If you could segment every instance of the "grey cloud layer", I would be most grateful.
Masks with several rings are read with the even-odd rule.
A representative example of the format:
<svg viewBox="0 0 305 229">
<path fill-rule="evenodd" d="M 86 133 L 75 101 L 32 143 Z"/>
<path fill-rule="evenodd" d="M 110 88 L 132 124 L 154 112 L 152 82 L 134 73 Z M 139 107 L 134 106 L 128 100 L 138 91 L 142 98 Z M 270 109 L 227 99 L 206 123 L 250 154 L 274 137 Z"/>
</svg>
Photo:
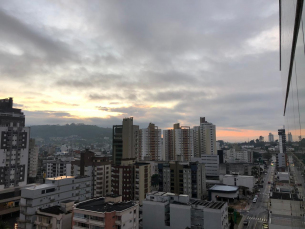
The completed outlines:
<svg viewBox="0 0 305 229">
<path fill-rule="evenodd" d="M 217 126 L 246 128 L 262 130 L 276 129 L 283 124 L 280 79 L 278 69 L 278 51 L 273 49 L 263 49 L 263 44 L 271 40 L 263 40 L 262 47 L 249 45 L 249 41 L 264 32 L 278 26 L 278 0 L 266 1 L 261 0 L 253 1 L 194 1 L 190 2 L 169 0 L 144 2 L 134 1 L 70 1 L 56 1 L 40 6 L 42 12 L 59 12 L 48 17 L 52 20 L 64 21 L 70 18 L 79 18 L 77 29 L 64 27 L 60 22 L 58 27 L 47 20 L 37 23 L 40 29 L 25 22 L 17 12 L 24 12 L 22 3 L 13 1 L 14 7 L 8 7 L 0 4 L 0 31 L 3 35 L 0 42 L 18 47 L 24 53 L 17 55 L 0 51 L 0 73 L 14 83 L 21 75 L 27 75 L 26 82 L 33 80 L 41 85 L 47 82 L 47 89 L 56 93 L 82 95 L 83 99 L 80 103 L 92 102 L 92 108 L 105 112 L 123 113 L 122 116 L 96 120 L 98 124 L 111 126 L 123 116 L 133 115 L 138 123 L 154 122 L 161 127 L 167 127 L 179 121 L 189 125 L 197 125 L 199 116 L 205 116 Z M 41 122 L 61 122 L 71 120 L 76 117 L 58 119 L 53 114 L 52 119 L 44 119 L 41 115 Z M 78 104 L 63 103 L 57 105 L 77 106 Z M 167 103 L 173 103 L 170 107 L 157 107 Z M 34 88 L 30 91 L 38 93 L 41 88 Z M 95 118 L 88 118 L 88 123 L 92 123 Z M 107 103 L 111 106 L 100 105 Z"/>
</svg>

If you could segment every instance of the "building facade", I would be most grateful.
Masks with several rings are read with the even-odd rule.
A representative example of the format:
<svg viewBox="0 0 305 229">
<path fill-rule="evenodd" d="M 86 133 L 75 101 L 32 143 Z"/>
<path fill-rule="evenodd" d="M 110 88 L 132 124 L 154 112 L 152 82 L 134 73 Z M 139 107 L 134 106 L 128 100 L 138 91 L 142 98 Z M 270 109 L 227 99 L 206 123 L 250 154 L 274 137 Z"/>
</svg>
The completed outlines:
<svg viewBox="0 0 305 229">
<path fill-rule="evenodd" d="M 283 100 L 284 106 L 283 113 L 285 117 L 285 128 L 289 134 L 290 131 L 294 140 L 298 139 L 300 140 L 304 138 L 305 134 L 305 83 L 305 74 L 304 65 L 305 59 L 304 48 L 305 48 L 303 35 L 305 31 L 304 17 L 305 13 L 303 0 L 287 1 L 282 0 L 280 3 L 280 23 L 279 21 L 280 29 L 280 66 L 279 66 L 281 73 L 283 94 L 284 96 Z"/>
<path fill-rule="evenodd" d="M 71 176 L 71 158 L 56 158 L 58 159 L 50 160 L 44 160 L 43 162 L 46 175 L 46 178 L 49 178 L 61 176 Z"/>
<path fill-rule="evenodd" d="M 133 125 L 133 117 L 129 117 L 131 118 L 124 118 L 122 122 L 122 125 L 114 125 L 113 128 L 113 148 L 112 146 L 113 154 L 112 152 L 113 158 L 113 163 L 116 165 L 120 165 L 122 159 L 131 158 L 139 158 L 139 126 L 137 125 Z"/>
<path fill-rule="evenodd" d="M 168 163 L 159 163 L 158 167 L 159 173 L 159 191 L 164 192 L 169 192 L 177 194 L 185 194 L 190 196 L 194 198 L 202 199 L 206 192 L 206 184 L 205 165 L 197 162 L 184 162 L 172 161 Z"/>
<path fill-rule="evenodd" d="M 159 161 L 161 158 L 162 147 L 161 146 L 161 129 L 157 129 L 159 128 L 154 124 L 150 122 L 148 128 L 140 129 L 139 136 L 139 160 L 144 160 Z"/>
<path fill-rule="evenodd" d="M 39 147 L 35 145 L 35 139 L 30 139 L 29 144 L 29 151 L 28 168 L 28 177 L 29 181 L 34 182 L 37 175 L 38 165 L 38 159 Z"/>
<path fill-rule="evenodd" d="M 145 197 L 146 193 L 150 192 L 151 188 L 151 165 L 148 163 L 144 163 L 136 162 L 133 160 L 123 160 L 120 166 L 114 165 L 112 169 L 112 190 L 113 194 L 122 196 L 122 199 L 124 202 L 134 200 L 139 201 L 141 205 Z"/>
<path fill-rule="evenodd" d="M 269 142 L 274 142 L 274 135 L 271 133 L 269 133 L 268 138 Z"/>
<path fill-rule="evenodd" d="M 202 228 L 225 229 L 229 228 L 228 218 L 227 203 L 223 202 L 205 201 L 191 198 L 187 195 L 176 195 L 172 193 L 159 192 L 148 193 L 143 203 L 143 228 L 148 229 L 152 229 L 156 228 L 161 229 L 171 229 Z"/>
<path fill-rule="evenodd" d="M 60 202 L 60 205 L 53 206 L 48 208 L 38 209 L 36 212 L 36 219 L 34 223 L 36 227 L 34 228 L 39 229 L 45 228 L 52 229 L 65 229 L 72 228 L 72 214 L 74 202 L 73 200 L 68 200 Z"/>
<path fill-rule="evenodd" d="M 80 202 L 91 198 L 91 177 L 86 176 L 82 177 L 71 177 L 66 176 L 62 177 L 47 178 L 45 181 L 45 184 L 37 185 L 22 189 L 21 191 L 20 210 L 20 215 L 19 220 L 18 227 L 24 229 L 34 229 L 34 223 L 36 220 L 36 210 L 41 208 L 42 209 L 47 208 L 58 205 L 63 201 L 68 200 L 73 200 L 76 202 Z"/>
<path fill-rule="evenodd" d="M 212 155 L 217 155 L 216 136 L 216 126 L 211 123 L 209 123 L 206 121 L 200 124 L 200 142 L 201 148 L 200 146 L 201 151 L 201 155 L 209 154 Z"/>
<path fill-rule="evenodd" d="M 93 152 L 87 150 L 83 152 L 82 151 L 80 156 L 80 160 L 75 160 L 71 162 L 72 164 L 71 172 L 73 176 L 84 176 L 84 175 L 92 177 L 92 197 L 102 197 L 111 194 L 112 190 L 111 185 L 111 175 L 112 167 L 108 157 L 96 156 L 94 152 Z"/>
<path fill-rule="evenodd" d="M 138 204 L 132 201 L 126 202 L 122 202 L 122 199 L 118 196 L 112 195 L 114 196 L 108 196 L 104 198 L 99 198 L 86 201 L 76 204 L 73 211 L 73 229 L 88 228 L 94 229 L 113 228 L 126 228 L 139 229 L 139 208 Z"/>
</svg>

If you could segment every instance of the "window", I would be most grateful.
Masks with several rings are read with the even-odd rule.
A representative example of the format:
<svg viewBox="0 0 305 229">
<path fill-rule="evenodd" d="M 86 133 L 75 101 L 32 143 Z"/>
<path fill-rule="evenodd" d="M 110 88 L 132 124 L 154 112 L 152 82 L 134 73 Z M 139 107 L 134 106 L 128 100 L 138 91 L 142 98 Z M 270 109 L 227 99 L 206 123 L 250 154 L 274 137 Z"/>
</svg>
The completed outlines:
<svg viewBox="0 0 305 229">
<path fill-rule="evenodd" d="M 42 189 L 41 194 L 45 194 L 45 190 L 43 190 Z"/>
</svg>

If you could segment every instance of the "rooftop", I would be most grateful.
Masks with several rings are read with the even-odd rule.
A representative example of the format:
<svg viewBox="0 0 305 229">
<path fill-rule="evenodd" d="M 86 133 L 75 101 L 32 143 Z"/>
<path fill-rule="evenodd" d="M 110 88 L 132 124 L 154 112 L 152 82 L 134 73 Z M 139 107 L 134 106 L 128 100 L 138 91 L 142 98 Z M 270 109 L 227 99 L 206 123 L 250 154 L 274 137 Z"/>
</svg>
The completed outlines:
<svg viewBox="0 0 305 229">
<path fill-rule="evenodd" d="M 218 185 L 214 185 L 214 186 L 209 189 L 209 190 L 216 191 L 230 192 L 237 191 L 238 189 L 238 187 L 236 186 Z"/>
<path fill-rule="evenodd" d="M 222 202 L 210 201 L 205 201 L 198 199 L 190 199 L 190 203 L 193 205 L 199 205 L 203 206 L 207 208 L 216 209 L 220 209 L 224 206 L 226 202 Z"/>
<path fill-rule="evenodd" d="M 39 209 L 40 212 L 52 214 L 57 215 L 64 214 L 65 212 L 60 209 L 60 206 L 51 206 L 53 207 L 49 207 L 44 209 Z"/>
<path fill-rule="evenodd" d="M 255 178 L 253 176 L 241 175 L 237 174 L 239 175 L 229 174 L 223 175 L 226 177 L 237 177 L 235 176 L 242 177 L 250 177 Z"/>
<path fill-rule="evenodd" d="M 59 180 L 66 179 L 70 178 L 70 179 L 75 177 L 73 176 L 57 176 L 59 177 L 46 178 L 46 180 Z"/>
<path fill-rule="evenodd" d="M 75 200 L 63 200 L 65 201 L 61 201 L 61 203 L 66 203 L 75 202 Z"/>
<path fill-rule="evenodd" d="M 133 164 L 136 166 L 141 166 L 146 165 L 150 165 L 150 163 L 145 163 L 143 162 L 139 163 L 141 162 L 137 162 Z"/>
<path fill-rule="evenodd" d="M 53 184 L 39 184 L 41 185 L 36 185 L 29 187 L 28 187 L 24 189 L 31 190 L 35 190 L 38 189 L 36 190 L 42 189 L 54 187 L 57 187 Z"/>
<path fill-rule="evenodd" d="M 80 203 L 75 205 L 75 209 L 88 210 L 88 211 L 101 212 L 108 212 L 119 211 L 123 211 L 127 209 L 136 205 L 137 204 L 131 201 L 129 202 L 121 202 L 117 203 L 109 202 L 105 202 L 105 198 L 96 198 L 98 199 L 93 199 L 86 201 Z"/>
</svg>

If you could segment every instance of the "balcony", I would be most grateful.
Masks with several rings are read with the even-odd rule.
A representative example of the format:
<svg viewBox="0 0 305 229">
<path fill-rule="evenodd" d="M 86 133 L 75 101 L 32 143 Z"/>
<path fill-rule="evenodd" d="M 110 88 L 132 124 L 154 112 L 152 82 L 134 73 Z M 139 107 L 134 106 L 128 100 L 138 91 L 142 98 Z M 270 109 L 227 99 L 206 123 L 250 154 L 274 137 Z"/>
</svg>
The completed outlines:
<svg viewBox="0 0 305 229">
<path fill-rule="evenodd" d="M 105 222 L 104 221 L 100 221 L 91 219 L 90 218 L 89 223 L 92 224 L 103 227 L 105 226 Z"/>
<path fill-rule="evenodd" d="M 73 221 L 81 222 L 86 223 L 88 223 L 89 219 L 85 218 L 73 217 Z"/>
<path fill-rule="evenodd" d="M 117 225 L 121 225 L 121 221 L 119 220 L 115 220 L 115 224 Z"/>
</svg>

